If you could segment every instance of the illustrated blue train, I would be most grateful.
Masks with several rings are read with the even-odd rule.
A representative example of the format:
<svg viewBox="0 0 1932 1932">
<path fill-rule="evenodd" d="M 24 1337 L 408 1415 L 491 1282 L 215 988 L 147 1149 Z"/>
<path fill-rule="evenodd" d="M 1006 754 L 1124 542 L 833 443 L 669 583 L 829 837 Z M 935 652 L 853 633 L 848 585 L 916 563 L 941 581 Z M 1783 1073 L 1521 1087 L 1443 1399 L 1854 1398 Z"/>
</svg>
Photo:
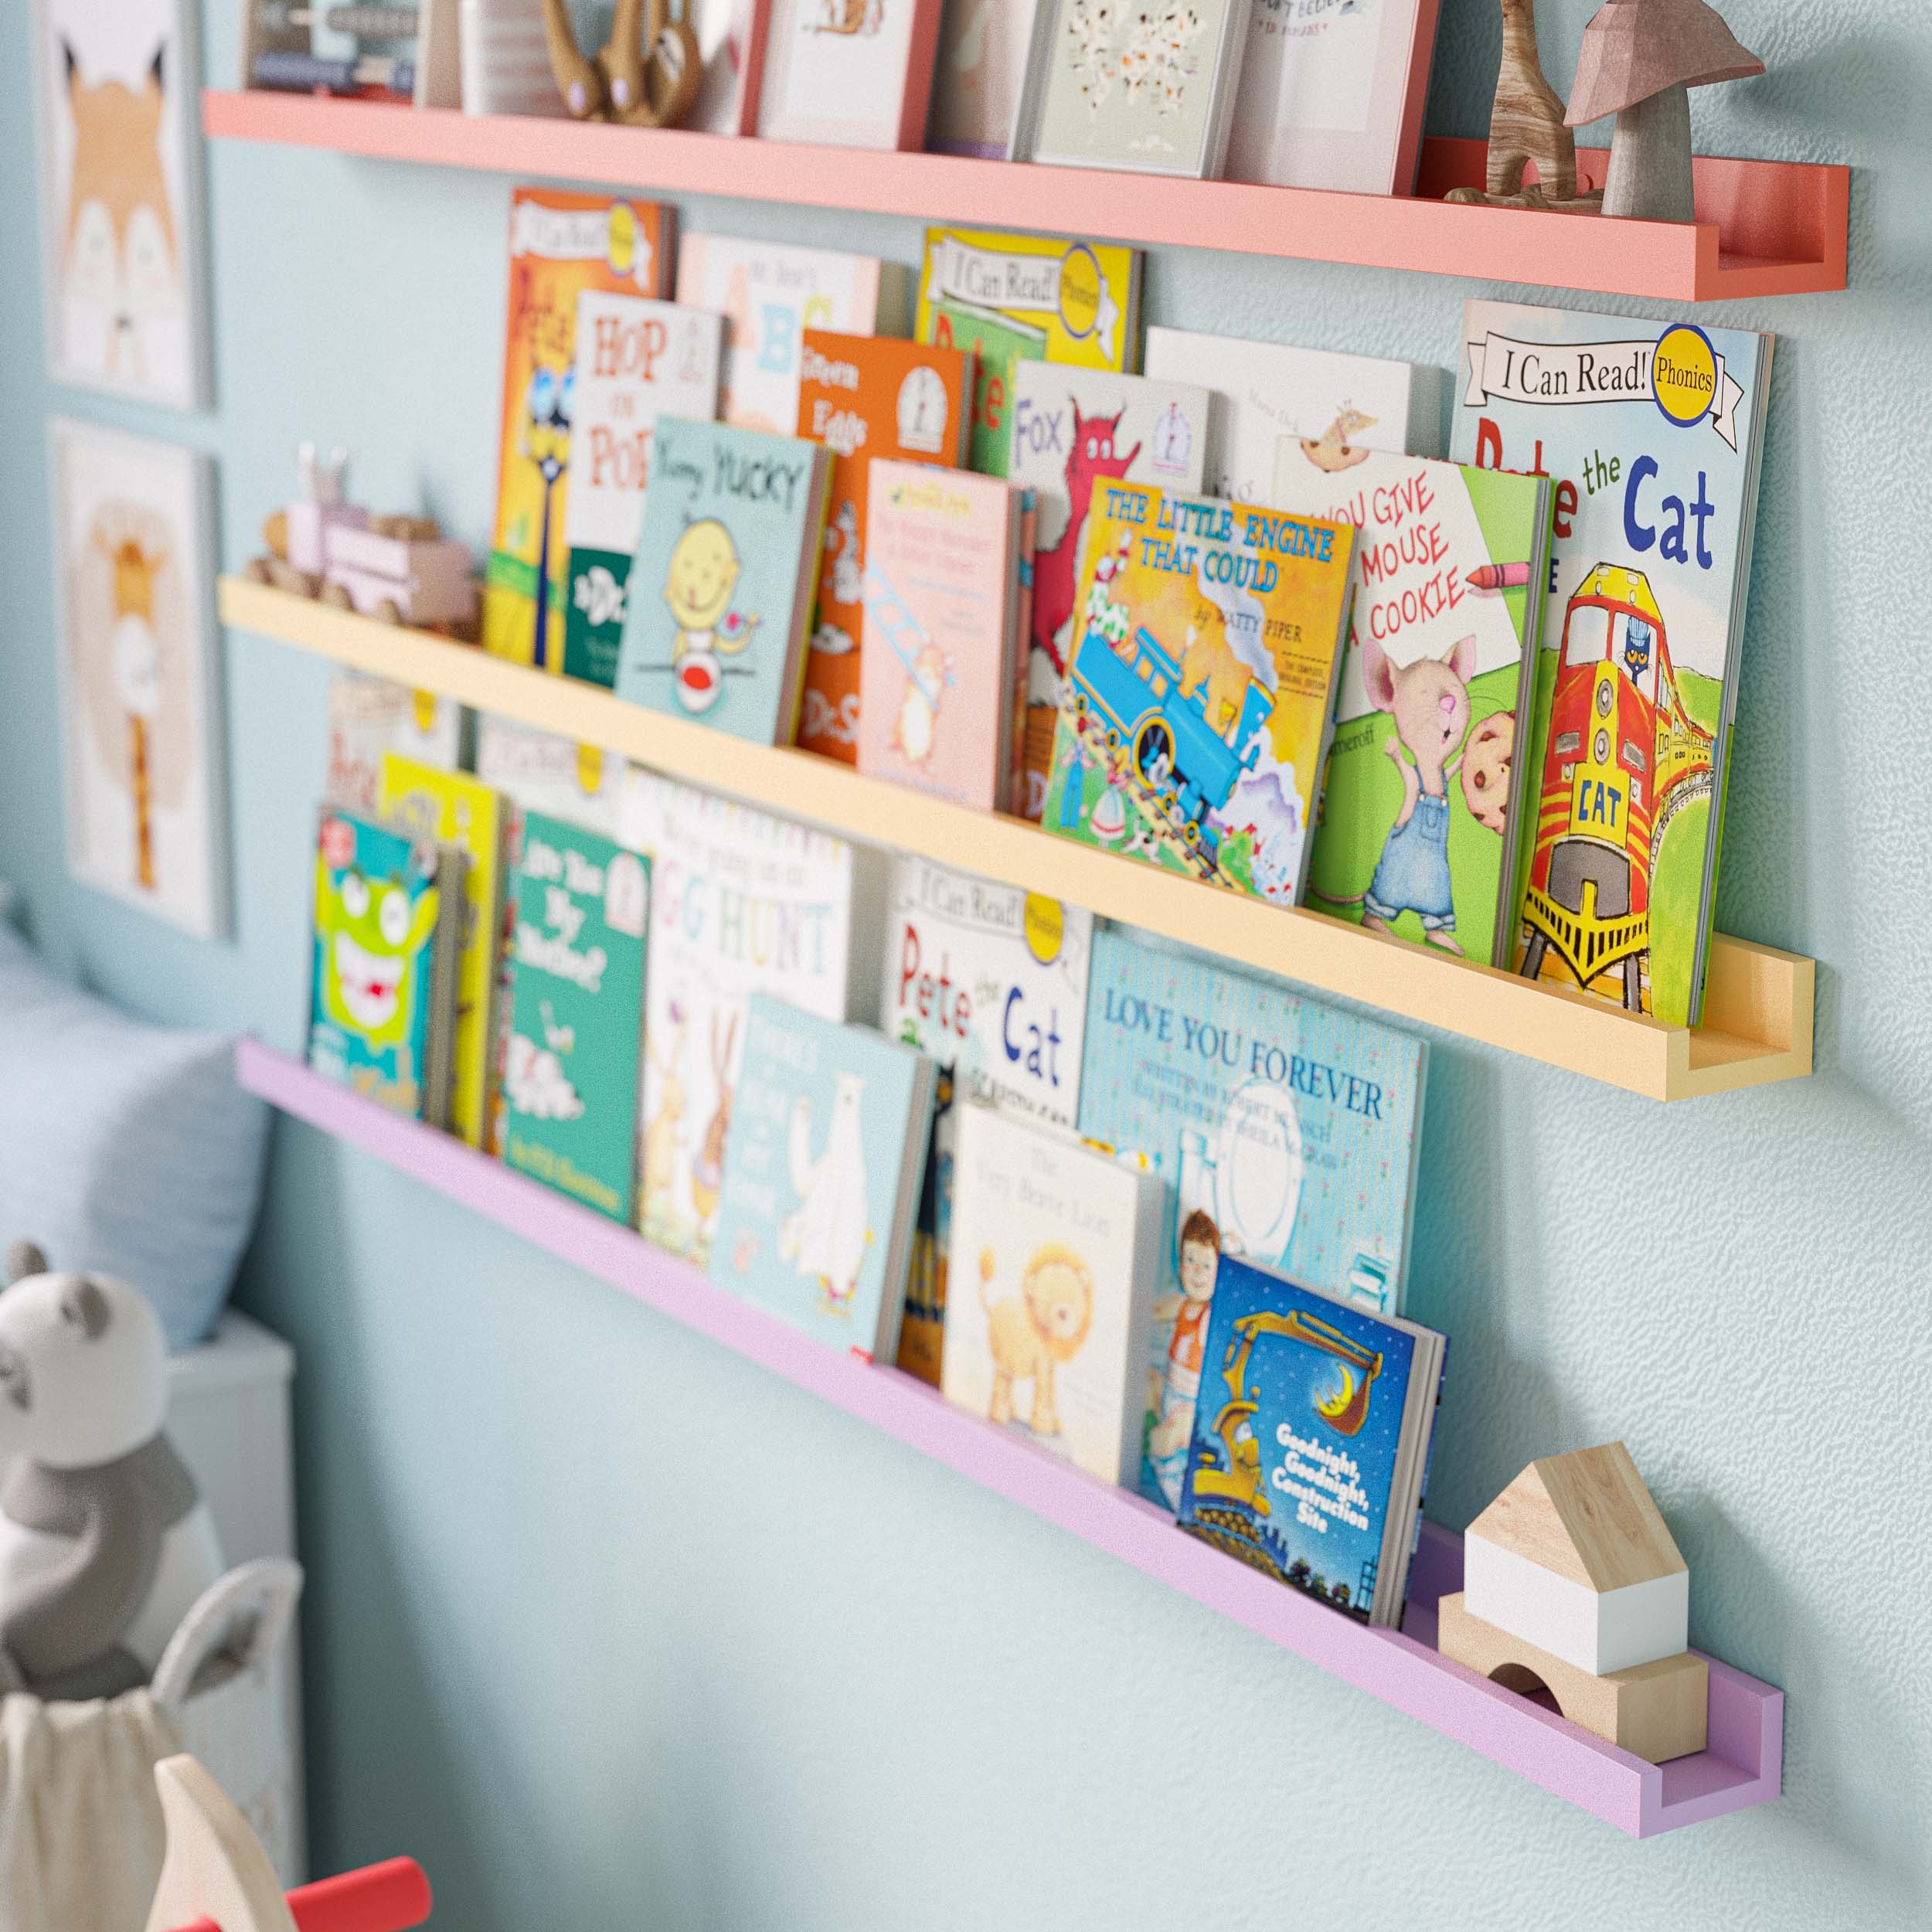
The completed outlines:
<svg viewBox="0 0 1932 1932">
<path fill-rule="evenodd" d="M 1130 653 L 1124 655 L 1099 629 L 1089 628 L 1075 654 L 1070 671 L 1076 712 L 1090 711 L 1104 726 L 1110 751 L 1125 748 L 1140 789 L 1164 812 L 1193 856 L 1211 870 L 1217 862 L 1220 835 L 1207 814 L 1225 804 L 1240 777 L 1259 760 L 1260 730 L 1273 709 L 1274 698 L 1257 679 L 1248 682 L 1239 713 L 1225 738 L 1207 723 L 1204 684 L 1184 696 L 1181 664 L 1145 626 L 1134 634 Z"/>
</svg>

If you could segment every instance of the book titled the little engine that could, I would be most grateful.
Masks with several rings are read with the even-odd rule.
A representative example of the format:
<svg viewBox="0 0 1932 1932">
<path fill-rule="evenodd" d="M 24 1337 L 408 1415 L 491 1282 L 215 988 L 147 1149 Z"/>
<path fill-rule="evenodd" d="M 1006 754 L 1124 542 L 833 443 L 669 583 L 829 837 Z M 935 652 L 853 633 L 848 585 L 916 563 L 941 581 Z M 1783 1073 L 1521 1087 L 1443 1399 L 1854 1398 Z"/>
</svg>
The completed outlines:
<svg viewBox="0 0 1932 1932">
<path fill-rule="evenodd" d="M 1202 1386 L 1178 1516 L 1181 1527 L 1267 1574 L 1368 1624 L 1392 1628 L 1400 1622 L 1422 1501 L 1447 1343 L 1439 1333 L 1398 1318 L 1379 1316 L 1230 1257 L 1220 1260 L 1206 1338 Z"/>
<path fill-rule="evenodd" d="M 916 1206 L 924 1167 L 934 1090 L 934 1063 L 916 1050 L 863 1028 L 827 1022 L 760 993 L 748 1003 L 743 1056 L 726 1141 L 723 1187 L 709 1270 L 714 1283 L 842 1351 L 889 1362 L 896 1349 Z"/>
<path fill-rule="evenodd" d="M 1144 1338 L 1159 1270 L 1163 1182 L 1151 1170 L 1135 1171 L 1059 1134 L 970 1105 L 959 1113 L 942 1387 L 948 1401 L 1024 1436 L 1103 1480 L 1132 1485 L 1140 1464 L 1145 1394 Z"/>
</svg>

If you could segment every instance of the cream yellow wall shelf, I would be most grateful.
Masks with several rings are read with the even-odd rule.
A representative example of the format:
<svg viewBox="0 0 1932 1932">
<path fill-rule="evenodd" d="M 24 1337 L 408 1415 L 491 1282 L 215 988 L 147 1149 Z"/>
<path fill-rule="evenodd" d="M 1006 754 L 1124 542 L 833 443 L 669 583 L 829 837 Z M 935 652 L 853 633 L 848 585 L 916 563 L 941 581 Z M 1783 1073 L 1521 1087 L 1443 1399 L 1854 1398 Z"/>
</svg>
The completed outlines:
<svg viewBox="0 0 1932 1932">
<path fill-rule="evenodd" d="M 1674 1100 L 1798 1077 L 1811 1071 L 1815 962 L 1722 934 L 1713 937 L 1702 1028 L 1672 1026 L 1580 995 L 1443 956 L 1305 910 L 1282 909 L 1049 835 L 1018 819 L 980 814 L 871 778 L 811 753 L 758 747 L 620 700 L 596 686 L 536 672 L 432 635 L 388 625 L 243 580 L 226 577 L 220 585 L 220 616 L 228 626 L 621 754 L 658 770 L 870 842 L 910 852 L 998 881 L 1039 891 L 1247 966 L 1660 1100 Z"/>
</svg>

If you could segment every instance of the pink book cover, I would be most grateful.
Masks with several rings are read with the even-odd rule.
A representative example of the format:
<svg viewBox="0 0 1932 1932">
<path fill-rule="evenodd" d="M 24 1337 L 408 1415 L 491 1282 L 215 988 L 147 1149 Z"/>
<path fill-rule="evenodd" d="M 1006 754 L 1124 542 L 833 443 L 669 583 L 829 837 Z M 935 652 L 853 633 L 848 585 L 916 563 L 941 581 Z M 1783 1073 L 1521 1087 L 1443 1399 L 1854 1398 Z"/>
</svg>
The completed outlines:
<svg viewBox="0 0 1932 1932">
<path fill-rule="evenodd" d="M 1006 638 L 1016 509 L 1011 487 L 1002 479 L 883 459 L 872 464 L 868 505 L 858 762 L 859 770 L 991 812 L 1005 804 L 1009 777 L 1002 756 L 1004 719 L 1012 702 Z"/>
</svg>

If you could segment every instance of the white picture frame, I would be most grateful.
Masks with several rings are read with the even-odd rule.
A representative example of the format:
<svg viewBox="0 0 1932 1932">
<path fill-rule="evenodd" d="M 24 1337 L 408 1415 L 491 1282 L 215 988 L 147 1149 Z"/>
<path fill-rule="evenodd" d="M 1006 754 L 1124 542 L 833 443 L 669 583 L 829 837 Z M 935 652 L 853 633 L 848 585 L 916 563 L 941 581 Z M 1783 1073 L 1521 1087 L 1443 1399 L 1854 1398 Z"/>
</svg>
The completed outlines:
<svg viewBox="0 0 1932 1932">
<path fill-rule="evenodd" d="M 60 681 L 62 753 L 67 859 L 70 876 L 202 940 L 225 936 L 229 918 L 225 733 L 213 603 L 214 470 L 208 456 L 169 444 L 57 417 L 49 420 L 49 474 Z"/>
<path fill-rule="evenodd" d="M 923 144 L 940 25 L 941 0 L 771 0 L 756 117 L 760 138 L 886 151 L 920 149 Z"/>
<path fill-rule="evenodd" d="M 210 389 L 199 126 L 201 59 L 192 0 L 32 0 L 36 111 L 39 135 L 43 300 L 48 372 L 53 381 L 185 411 L 206 407 Z"/>
</svg>

